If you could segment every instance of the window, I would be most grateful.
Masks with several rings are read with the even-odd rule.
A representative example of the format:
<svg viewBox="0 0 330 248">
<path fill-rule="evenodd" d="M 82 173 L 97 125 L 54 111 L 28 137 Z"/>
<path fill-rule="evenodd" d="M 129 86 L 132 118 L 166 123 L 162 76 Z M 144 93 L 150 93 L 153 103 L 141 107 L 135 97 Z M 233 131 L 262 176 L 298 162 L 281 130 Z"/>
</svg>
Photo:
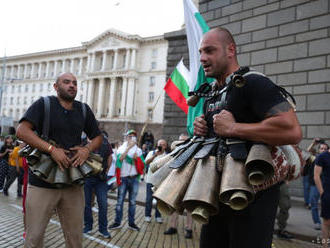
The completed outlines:
<svg viewBox="0 0 330 248">
<path fill-rule="evenodd" d="M 13 97 L 10 97 L 10 103 L 12 106 L 14 99 Z"/>
<path fill-rule="evenodd" d="M 153 102 L 154 100 L 154 92 L 149 92 L 149 102 Z"/>
<path fill-rule="evenodd" d="M 28 88 L 29 88 L 27 84 L 25 86 L 25 92 L 28 92 Z"/>
<path fill-rule="evenodd" d="M 158 53 L 157 49 L 152 49 L 152 56 L 153 58 L 157 57 L 157 53 Z"/>
<path fill-rule="evenodd" d="M 152 109 L 148 109 L 148 119 L 151 120 L 152 120 L 153 116 L 153 112 Z"/>
<path fill-rule="evenodd" d="M 32 92 L 35 92 L 35 84 L 33 84 L 32 87 Z"/>
<path fill-rule="evenodd" d="M 47 87 L 49 92 L 50 90 L 51 92 L 51 83 L 48 83 Z"/>
<path fill-rule="evenodd" d="M 17 104 L 20 104 L 20 97 L 17 97 Z"/>
<path fill-rule="evenodd" d="M 5 106 L 7 102 L 7 98 L 5 96 L 3 99 L 3 103 Z"/>
<path fill-rule="evenodd" d="M 43 84 L 41 82 L 39 86 L 40 87 L 40 91 L 43 91 Z"/>
<path fill-rule="evenodd" d="M 18 93 L 22 92 L 21 91 L 21 85 L 18 85 Z"/>
<path fill-rule="evenodd" d="M 152 62 L 151 65 L 151 69 L 156 69 L 156 62 Z"/>
<path fill-rule="evenodd" d="M 11 93 L 14 93 L 15 89 L 15 85 L 12 85 L 11 88 Z"/>
<path fill-rule="evenodd" d="M 22 103 L 27 104 L 27 97 L 25 95 L 24 100 L 24 102 Z"/>
<path fill-rule="evenodd" d="M 31 97 L 31 105 L 34 101 L 34 97 Z"/>
<path fill-rule="evenodd" d="M 151 75 L 150 80 L 149 86 L 154 86 L 155 84 L 155 78 L 156 77 L 152 76 Z"/>
</svg>

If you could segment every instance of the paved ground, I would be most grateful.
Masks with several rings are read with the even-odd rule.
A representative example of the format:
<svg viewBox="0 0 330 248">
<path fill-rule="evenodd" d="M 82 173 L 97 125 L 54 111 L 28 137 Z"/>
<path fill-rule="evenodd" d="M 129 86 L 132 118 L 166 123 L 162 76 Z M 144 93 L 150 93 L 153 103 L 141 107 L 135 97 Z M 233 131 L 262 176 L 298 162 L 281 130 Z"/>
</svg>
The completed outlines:
<svg viewBox="0 0 330 248">
<path fill-rule="evenodd" d="M 199 224 L 194 223 L 193 238 L 191 241 L 184 238 L 184 223 L 185 219 L 182 215 L 179 218 L 178 234 L 170 236 L 162 234 L 167 228 L 168 218 L 164 217 L 164 224 L 159 224 L 154 222 L 148 223 L 144 222 L 144 206 L 138 204 L 136 215 L 136 223 L 141 228 L 140 232 L 132 231 L 127 228 L 127 202 L 125 205 L 123 222 L 124 226 L 120 229 L 111 231 L 112 239 L 104 239 L 97 235 L 97 223 L 94 223 L 93 233 L 84 236 L 84 247 L 88 248 L 97 247 L 129 248 L 134 247 L 138 247 L 143 248 L 148 247 L 152 248 L 156 247 L 177 248 L 193 248 L 198 247 L 200 227 Z M 0 193 L 0 248 L 23 247 L 23 242 L 22 238 L 23 228 L 21 205 L 21 198 L 16 199 L 14 189 L 17 187 L 13 185 L 8 198 Z M 45 238 L 45 247 L 60 248 L 65 247 L 63 236 L 57 216 L 54 214 L 47 228 Z M 312 248 L 321 247 L 321 244 L 317 244 L 318 238 L 313 239 L 308 242 L 295 239 L 291 241 L 280 240 L 274 237 L 274 241 L 273 248 Z M 114 219 L 114 209 L 115 203 L 114 194 L 111 194 L 109 200 L 108 220 L 110 224 Z M 144 183 L 142 181 L 139 197 L 142 198 L 143 196 Z M 94 213 L 94 219 L 97 220 L 97 213 Z"/>
</svg>

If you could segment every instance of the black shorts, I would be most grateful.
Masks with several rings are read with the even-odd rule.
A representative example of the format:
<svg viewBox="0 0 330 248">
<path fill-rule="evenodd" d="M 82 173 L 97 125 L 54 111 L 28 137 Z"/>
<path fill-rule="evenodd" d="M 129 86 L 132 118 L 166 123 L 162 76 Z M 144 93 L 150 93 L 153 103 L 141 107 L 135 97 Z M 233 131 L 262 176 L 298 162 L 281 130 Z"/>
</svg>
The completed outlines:
<svg viewBox="0 0 330 248">
<path fill-rule="evenodd" d="M 240 248 L 245 247 L 262 248 L 271 247 L 274 225 L 279 198 L 279 185 L 277 184 L 266 190 L 257 193 L 255 201 L 250 204 L 246 209 L 239 211 L 232 210 L 228 205 L 221 204 L 218 215 L 210 217 L 209 223 L 202 226 L 200 241 L 200 248 L 210 248 L 214 247 L 231 248 Z"/>
<path fill-rule="evenodd" d="M 330 192 L 324 192 L 321 196 L 321 217 L 325 219 L 330 219 Z"/>
</svg>

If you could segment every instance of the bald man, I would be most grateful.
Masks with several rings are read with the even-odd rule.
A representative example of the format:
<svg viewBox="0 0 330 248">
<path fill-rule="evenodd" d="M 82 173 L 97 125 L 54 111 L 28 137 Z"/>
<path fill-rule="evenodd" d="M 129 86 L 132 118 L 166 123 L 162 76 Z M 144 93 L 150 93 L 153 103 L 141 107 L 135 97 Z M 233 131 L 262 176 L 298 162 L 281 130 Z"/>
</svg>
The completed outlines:
<svg viewBox="0 0 330 248">
<path fill-rule="evenodd" d="M 247 141 L 245 149 L 249 149 L 252 142 L 260 142 L 271 145 L 297 144 L 301 139 L 301 129 L 293 109 L 279 89 L 271 80 L 261 73 L 248 73 L 250 69 L 240 67 L 237 60 L 236 45 L 231 33 L 225 28 L 215 28 L 205 34 L 200 44 L 200 61 L 204 69 L 205 75 L 216 79 L 213 91 L 205 100 L 204 107 L 204 114 L 194 120 L 194 135 L 208 137 L 237 138 Z M 255 199 L 247 208 L 237 211 L 224 204 L 220 203 L 219 214 L 211 217 L 209 223 L 203 226 L 201 232 L 200 247 L 211 247 L 236 248 L 247 247 L 260 248 L 271 247 L 274 223 L 279 197 L 279 185 L 277 184 L 256 194 Z M 232 81 L 232 73 L 244 75 L 246 83 L 243 87 L 233 87 L 225 93 L 220 91 L 225 87 L 226 83 Z"/>
<path fill-rule="evenodd" d="M 94 115 L 89 107 L 80 102 L 74 100 L 77 93 L 77 78 L 71 73 L 62 73 L 57 78 L 53 86 L 57 93 L 57 96 L 49 96 L 50 110 L 48 139 L 55 141 L 58 146 L 57 148 L 39 137 L 43 134 L 45 98 L 41 98 L 32 104 L 19 122 L 17 130 L 17 136 L 31 146 L 44 153 L 48 154 L 61 170 L 71 167 L 76 167 L 83 164 L 88 157 L 90 152 L 95 150 L 101 145 L 102 137 Z M 43 238 L 46 228 L 51 217 L 55 209 L 59 217 L 65 238 L 66 247 L 78 248 L 82 248 L 82 238 L 84 207 L 84 192 L 82 186 L 74 185 L 59 189 L 53 184 L 48 183 L 35 176 L 30 170 L 29 175 L 29 183 L 26 204 L 26 239 L 23 247 L 43 247 Z M 82 132 L 86 133 L 91 142 L 84 146 L 80 146 Z M 71 152 L 75 153 L 71 158 L 67 155 Z"/>
</svg>

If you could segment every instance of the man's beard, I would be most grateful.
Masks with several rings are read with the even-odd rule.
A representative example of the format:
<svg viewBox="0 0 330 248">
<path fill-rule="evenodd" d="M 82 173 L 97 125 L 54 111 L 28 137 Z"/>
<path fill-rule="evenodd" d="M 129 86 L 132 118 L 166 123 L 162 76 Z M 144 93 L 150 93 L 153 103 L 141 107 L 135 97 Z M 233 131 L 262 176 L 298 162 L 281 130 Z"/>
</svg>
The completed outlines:
<svg viewBox="0 0 330 248">
<path fill-rule="evenodd" d="M 76 92 L 74 95 L 75 96 L 72 96 L 64 91 L 65 90 L 59 89 L 58 92 L 59 97 L 66 101 L 71 102 L 73 102 L 76 96 Z"/>
</svg>

